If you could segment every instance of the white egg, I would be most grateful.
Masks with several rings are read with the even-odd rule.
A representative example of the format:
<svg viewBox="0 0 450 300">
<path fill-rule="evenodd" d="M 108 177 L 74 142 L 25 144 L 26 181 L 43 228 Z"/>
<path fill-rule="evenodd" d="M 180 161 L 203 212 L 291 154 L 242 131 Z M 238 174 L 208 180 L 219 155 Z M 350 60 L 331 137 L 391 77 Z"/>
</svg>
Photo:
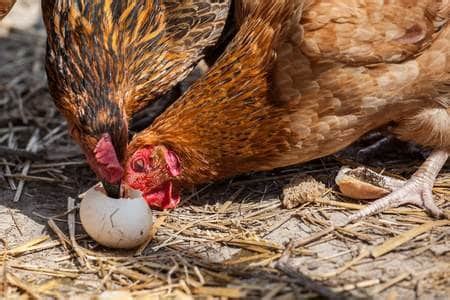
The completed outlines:
<svg viewBox="0 0 450 300">
<path fill-rule="evenodd" d="M 97 184 L 81 195 L 82 201 L 80 205 L 80 218 L 84 229 L 95 241 L 104 246 L 112 248 L 129 249 L 134 248 L 145 242 L 148 238 L 152 223 L 152 215 L 151 210 L 139 191 L 132 190 L 127 193 L 130 198 L 124 198 L 116 199 L 106 196 L 101 184 Z"/>
</svg>

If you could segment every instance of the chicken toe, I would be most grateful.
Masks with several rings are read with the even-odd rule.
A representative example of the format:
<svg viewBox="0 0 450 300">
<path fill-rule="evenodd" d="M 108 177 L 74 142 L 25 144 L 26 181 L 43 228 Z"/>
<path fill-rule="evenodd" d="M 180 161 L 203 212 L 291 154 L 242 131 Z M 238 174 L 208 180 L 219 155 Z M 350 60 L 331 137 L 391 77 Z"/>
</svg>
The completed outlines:
<svg viewBox="0 0 450 300">
<path fill-rule="evenodd" d="M 419 206 L 427 210 L 432 215 L 436 217 L 444 217 L 444 212 L 435 205 L 433 198 L 432 191 L 435 179 L 448 158 L 448 152 L 440 150 L 435 150 L 403 186 L 396 185 L 391 187 L 393 192 L 381 198 L 364 208 L 353 214 L 349 218 L 351 222 L 367 216 L 381 212 L 386 209 L 393 207 L 397 207 L 409 203 Z M 349 189 L 348 182 L 347 183 L 347 189 Z"/>
</svg>

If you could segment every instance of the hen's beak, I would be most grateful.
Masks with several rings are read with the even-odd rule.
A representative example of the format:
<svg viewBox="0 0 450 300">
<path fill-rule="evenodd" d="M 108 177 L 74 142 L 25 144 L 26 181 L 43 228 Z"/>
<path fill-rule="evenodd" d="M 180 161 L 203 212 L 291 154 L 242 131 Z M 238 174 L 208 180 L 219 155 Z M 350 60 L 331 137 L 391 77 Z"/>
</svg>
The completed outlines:
<svg viewBox="0 0 450 300">
<path fill-rule="evenodd" d="M 119 180 L 119 183 L 111 184 L 107 182 L 103 181 L 102 180 L 103 188 L 105 189 L 107 196 L 111 197 L 112 198 L 116 198 L 116 199 L 121 197 L 121 184 Z"/>
</svg>

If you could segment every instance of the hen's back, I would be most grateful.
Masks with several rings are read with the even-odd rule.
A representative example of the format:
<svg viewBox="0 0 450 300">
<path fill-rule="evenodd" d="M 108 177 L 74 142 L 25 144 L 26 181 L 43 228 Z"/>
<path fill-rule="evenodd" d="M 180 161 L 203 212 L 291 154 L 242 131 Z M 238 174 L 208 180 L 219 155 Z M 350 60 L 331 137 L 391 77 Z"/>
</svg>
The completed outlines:
<svg viewBox="0 0 450 300">
<path fill-rule="evenodd" d="M 283 43 L 277 48 L 277 59 L 272 76 L 274 90 L 273 100 L 290 107 L 296 112 L 290 116 L 293 131 L 301 137 L 301 154 L 309 159 L 332 153 L 348 145 L 367 132 L 392 122 L 403 125 L 395 132 L 403 138 L 428 146 L 450 145 L 450 140 L 441 138 L 450 130 L 449 123 L 450 51 L 450 36 L 447 22 L 449 17 L 449 1 L 383 1 L 367 1 L 306 1 L 301 15 L 293 19 Z M 438 106 L 439 123 L 422 127 L 433 128 L 433 140 L 417 137 L 413 130 L 424 124 L 423 120 L 431 115 L 413 117 L 420 112 Z"/>
<path fill-rule="evenodd" d="M 448 21 L 450 10 L 450 1 L 422 0 L 411 1 L 397 0 L 390 1 L 352 0 L 336 0 L 328 1 L 315 0 L 306 2 L 301 22 L 304 30 L 304 39 L 301 50 L 312 60 L 327 60 L 344 62 L 348 64 L 359 65 L 388 62 L 399 62 L 416 55 L 429 46 Z"/>
</svg>

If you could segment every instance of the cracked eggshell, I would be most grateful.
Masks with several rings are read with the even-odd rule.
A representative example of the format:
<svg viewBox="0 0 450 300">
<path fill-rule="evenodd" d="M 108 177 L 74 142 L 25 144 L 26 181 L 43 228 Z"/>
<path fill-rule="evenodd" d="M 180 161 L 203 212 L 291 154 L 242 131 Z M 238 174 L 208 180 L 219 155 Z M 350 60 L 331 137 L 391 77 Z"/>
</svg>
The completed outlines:
<svg viewBox="0 0 450 300">
<path fill-rule="evenodd" d="M 152 223 L 152 215 L 151 210 L 148 205 L 142 197 L 140 192 L 136 191 L 129 191 L 130 198 L 124 198 L 116 199 L 106 196 L 101 184 L 98 184 L 81 195 L 82 201 L 80 205 L 80 218 L 84 229 L 95 241 L 104 246 L 112 248 L 125 249 L 132 249 L 144 243 L 148 238 Z"/>
</svg>

